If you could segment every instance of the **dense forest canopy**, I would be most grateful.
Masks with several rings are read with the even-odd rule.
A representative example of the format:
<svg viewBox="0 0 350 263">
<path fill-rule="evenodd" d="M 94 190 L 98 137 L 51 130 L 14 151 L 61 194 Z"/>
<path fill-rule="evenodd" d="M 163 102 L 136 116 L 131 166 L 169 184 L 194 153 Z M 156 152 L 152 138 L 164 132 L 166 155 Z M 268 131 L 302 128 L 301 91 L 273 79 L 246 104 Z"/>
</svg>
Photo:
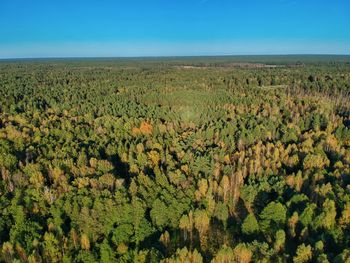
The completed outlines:
<svg viewBox="0 0 350 263">
<path fill-rule="evenodd" d="M 110 59 L 0 61 L 0 255 L 3 262 L 215 262 L 350 262 L 350 56 L 257 56 L 253 57 Z"/>
</svg>

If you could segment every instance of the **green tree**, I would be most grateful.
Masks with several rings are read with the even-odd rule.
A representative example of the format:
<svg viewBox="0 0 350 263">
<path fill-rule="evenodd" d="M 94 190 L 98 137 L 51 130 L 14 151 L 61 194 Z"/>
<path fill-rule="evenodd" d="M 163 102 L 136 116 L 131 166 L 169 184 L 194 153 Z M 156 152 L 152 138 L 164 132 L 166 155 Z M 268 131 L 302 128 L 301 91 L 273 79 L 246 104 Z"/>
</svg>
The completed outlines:
<svg viewBox="0 0 350 263">
<path fill-rule="evenodd" d="M 284 228 L 284 225 L 286 221 L 286 209 L 281 203 L 271 202 L 263 209 L 259 216 L 260 218 L 259 224 L 263 232 L 268 233 L 274 233 L 279 229 Z"/>
<path fill-rule="evenodd" d="M 248 214 L 248 215 L 243 222 L 241 228 L 243 233 L 247 235 L 255 235 L 259 230 L 259 226 L 258 222 L 255 217 L 254 214 Z"/>
</svg>

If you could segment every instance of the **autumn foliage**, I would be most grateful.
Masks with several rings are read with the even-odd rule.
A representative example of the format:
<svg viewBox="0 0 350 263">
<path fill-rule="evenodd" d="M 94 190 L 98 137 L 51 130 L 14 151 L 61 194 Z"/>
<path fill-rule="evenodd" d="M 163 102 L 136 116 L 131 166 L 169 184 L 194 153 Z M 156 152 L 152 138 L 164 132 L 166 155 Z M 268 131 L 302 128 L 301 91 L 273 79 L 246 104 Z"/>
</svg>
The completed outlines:
<svg viewBox="0 0 350 263">
<path fill-rule="evenodd" d="M 246 58 L 131 59 L 114 60 L 0 61 L 0 262 L 7 262 L 211 262 L 215 263 L 282 262 L 350 262 L 350 65 L 348 57 L 293 57 L 258 57 L 249 59 L 276 66 L 256 67 L 237 67 L 237 60 Z"/>
<path fill-rule="evenodd" d="M 145 135 L 150 135 L 152 134 L 153 126 L 150 124 L 146 122 L 141 122 L 140 127 L 134 127 L 132 130 L 132 134 L 135 135 L 135 136 L 140 134 Z"/>
</svg>

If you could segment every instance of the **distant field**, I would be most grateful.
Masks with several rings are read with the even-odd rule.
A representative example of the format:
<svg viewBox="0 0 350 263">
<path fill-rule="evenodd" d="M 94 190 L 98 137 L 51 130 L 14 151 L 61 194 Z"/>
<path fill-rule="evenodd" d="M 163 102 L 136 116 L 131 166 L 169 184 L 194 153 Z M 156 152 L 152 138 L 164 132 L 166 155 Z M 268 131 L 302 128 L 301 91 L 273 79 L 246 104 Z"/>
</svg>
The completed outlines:
<svg viewBox="0 0 350 263">
<path fill-rule="evenodd" d="M 85 66 L 97 65 L 101 62 L 106 67 L 118 65 L 135 65 L 139 66 L 142 62 L 142 66 L 151 65 L 162 64 L 163 66 L 168 64 L 184 66 L 202 66 L 228 65 L 232 64 L 237 66 L 242 65 L 258 64 L 267 65 L 280 65 L 321 64 L 332 64 L 336 63 L 345 64 L 350 64 L 350 55 L 261 55 L 257 56 L 251 55 L 247 55 L 243 56 L 201 56 L 189 57 L 191 56 L 183 57 L 144 57 L 122 58 L 64 58 L 18 59 L 0 59 L 0 63 L 14 63 L 18 62 L 23 63 L 32 63 L 37 64 L 44 63 L 61 64 L 63 63 L 67 65 L 78 65 L 83 62 Z"/>
</svg>

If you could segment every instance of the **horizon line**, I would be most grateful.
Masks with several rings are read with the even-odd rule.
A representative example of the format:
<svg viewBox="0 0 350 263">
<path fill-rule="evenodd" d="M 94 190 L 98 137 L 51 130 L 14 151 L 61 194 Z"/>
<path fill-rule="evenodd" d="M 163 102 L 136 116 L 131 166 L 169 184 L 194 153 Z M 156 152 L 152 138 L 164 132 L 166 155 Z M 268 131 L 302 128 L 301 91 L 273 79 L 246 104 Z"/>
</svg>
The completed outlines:
<svg viewBox="0 0 350 263">
<path fill-rule="evenodd" d="M 58 59 L 56 60 L 67 59 L 136 59 L 141 58 L 139 59 L 146 58 L 198 58 L 205 57 L 209 58 L 222 57 L 257 57 L 268 56 L 270 57 L 287 56 L 291 57 L 296 56 L 321 56 L 325 57 L 334 56 L 349 56 L 350 58 L 350 53 L 285 53 L 275 54 L 261 53 L 259 54 L 222 54 L 214 55 L 216 54 L 210 55 L 154 55 L 136 56 L 138 55 L 132 56 L 58 56 L 36 57 L 8 57 L 0 58 L 0 61 L 23 60 L 53 60 Z"/>
</svg>

